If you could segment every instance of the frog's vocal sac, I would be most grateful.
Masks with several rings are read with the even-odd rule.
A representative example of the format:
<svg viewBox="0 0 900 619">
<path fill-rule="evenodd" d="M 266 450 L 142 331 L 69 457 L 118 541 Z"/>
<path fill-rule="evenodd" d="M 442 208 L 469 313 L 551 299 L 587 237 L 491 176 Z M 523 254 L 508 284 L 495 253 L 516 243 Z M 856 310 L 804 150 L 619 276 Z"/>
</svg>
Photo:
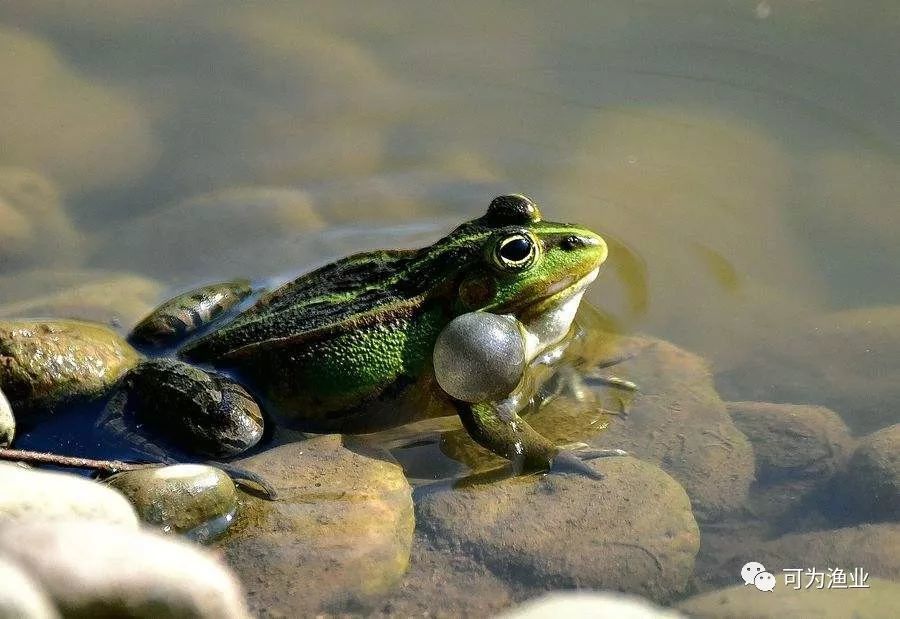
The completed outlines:
<svg viewBox="0 0 900 619">
<path fill-rule="evenodd" d="M 217 284 L 186 293 L 162 305 L 135 328 L 130 341 L 156 357 L 133 370 L 145 379 L 128 382 L 132 389 L 164 391 L 172 376 L 201 372 L 224 394 L 221 405 L 255 407 L 275 422 L 310 431 L 368 432 L 428 417 L 458 414 L 471 437 L 485 448 L 512 461 L 517 471 L 547 470 L 555 462 L 582 462 L 538 433 L 520 416 L 570 340 L 575 314 L 583 294 L 607 256 L 607 245 L 599 235 L 579 225 L 544 221 L 535 202 L 519 194 L 495 197 L 484 216 L 464 223 L 432 245 L 418 250 L 383 250 L 352 255 L 310 272 L 261 297 L 243 312 L 229 311 L 252 293 L 245 281 Z M 514 352 L 497 368 L 490 366 L 496 347 Z M 212 419 L 216 415 L 185 410 L 182 414 L 193 419 Z M 150 407 L 161 406 L 157 398 L 131 398 Z M 182 406 L 197 406 L 197 397 Z M 494 340 L 483 336 L 487 328 Z"/>
</svg>

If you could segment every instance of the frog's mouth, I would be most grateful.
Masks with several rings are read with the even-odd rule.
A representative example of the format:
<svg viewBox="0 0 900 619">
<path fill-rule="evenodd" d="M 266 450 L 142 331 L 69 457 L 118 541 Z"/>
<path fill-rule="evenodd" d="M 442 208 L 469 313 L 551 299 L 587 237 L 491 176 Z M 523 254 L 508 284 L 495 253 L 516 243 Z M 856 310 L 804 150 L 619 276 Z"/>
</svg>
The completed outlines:
<svg viewBox="0 0 900 619">
<path fill-rule="evenodd" d="M 531 361 L 544 350 L 564 339 L 569 332 L 586 288 L 595 280 L 599 272 L 599 266 L 574 282 L 561 280 L 548 287 L 544 295 L 529 303 L 520 310 L 513 312 L 513 316 L 519 321 L 526 344 L 526 359 Z"/>
</svg>

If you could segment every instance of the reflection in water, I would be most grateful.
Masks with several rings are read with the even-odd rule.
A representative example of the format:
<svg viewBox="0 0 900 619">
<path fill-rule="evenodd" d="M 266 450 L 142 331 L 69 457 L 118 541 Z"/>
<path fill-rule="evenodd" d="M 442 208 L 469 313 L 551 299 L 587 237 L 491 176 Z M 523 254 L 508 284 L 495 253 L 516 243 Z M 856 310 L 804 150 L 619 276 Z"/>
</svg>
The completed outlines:
<svg viewBox="0 0 900 619">
<path fill-rule="evenodd" d="M 0 318 L 38 314 L 94 319 L 126 329 L 168 293 L 223 278 L 278 282 L 343 255 L 383 247 L 420 247 L 483 211 L 492 195 L 520 191 L 536 197 L 548 219 L 580 222 L 605 236 L 611 257 L 586 296 L 598 310 L 581 312 L 589 332 L 604 336 L 573 351 L 572 367 L 583 371 L 639 331 L 674 342 L 685 350 L 649 338 L 644 357 L 624 365 L 641 379 L 634 416 L 606 391 L 571 389 L 532 417 L 537 430 L 562 442 L 618 440 L 666 470 L 687 490 L 705 542 L 693 576 L 697 589 L 728 585 L 735 539 L 762 554 L 790 517 L 796 531 L 834 528 L 817 501 L 831 487 L 803 467 L 779 469 L 778 483 L 753 484 L 752 426 L 734 427 L 722 399 L 827 404 L 838 414 L 790 408 L 779 419 L 798 423 L 761 442 L 801 453 L 823 442 L 833 469 L 851 441 L 845 425 L 865 434 L 897 423 L 900 397 L 900 244 L 900 92 L 899 12 L 895 0 L 805 2 L 616 0 L 558 6 L 531 1 L 490 8 L 480 3 L 331 3 L 5 0 L 0 11 Z M 390 451 L 413 479 L 418 498 L 449 492 L 449 480 L 498 463 L 460 430 L 458 419 L 445 419 L 361 439 Z M 426 553 L 413 559 L 412 590 L 432 567 L 460 612 L 488 614 L 516 599 L 517 573 L 459 572 Z M 45 427 L 60 449 L 95 450 L 97 442 L 80 413 Z M 394 614 L 421 614 L 420 599 L 399 595 Z M 40 444 L 32 428 L 23 425 L 22 444 Z M 762 514 L 752 522 L 735 517 L 742 510 Z M 773 453 L 755 444 L 757 464 Z M 674 592 L 643 592 L 669 602 Z"/>
</svg>

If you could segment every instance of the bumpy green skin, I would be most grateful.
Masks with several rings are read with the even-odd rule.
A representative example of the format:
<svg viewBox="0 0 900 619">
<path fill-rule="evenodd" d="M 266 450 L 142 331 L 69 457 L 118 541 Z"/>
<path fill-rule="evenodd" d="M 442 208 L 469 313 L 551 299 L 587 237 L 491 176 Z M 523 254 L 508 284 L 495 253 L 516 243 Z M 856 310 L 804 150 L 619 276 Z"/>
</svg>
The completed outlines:
<svg viewBox="0 0 900 619">
<path fill-rule="evenodd" d="M 470 404 L 453 400 L 439 388 L 433 374 L 432 353 L 439 332 L 455 317 L 474 310 L 514 315 L 524 322 L 540 316 L 555 301 L 566 297 L 574 286 L 603 262 L 607 249 L 600 237 L 581 226 L 542 221 L 534 204 L 518 195 L 496 198 L 484 217 L 465 223 L 433 245 L 419 250 L 370 252 L 345 258 L 301 277 L 260 299 L 255 305 L 212 333 L 190 342 L 179 351 L 181 359 L 230 371 L 258 397 L 264 409 L 280 422 L 309 430 L 364 431 L 399 425 L 416 419 L 458 413 L 477 442 L 527 468 L 546 468 L 558 450 L 512 411 L 489 402 Z M 537 243 L 534 259 L 513 267 L 497 257 L 498 246 L 512 235 L 525 233 Z"/>
</svg>

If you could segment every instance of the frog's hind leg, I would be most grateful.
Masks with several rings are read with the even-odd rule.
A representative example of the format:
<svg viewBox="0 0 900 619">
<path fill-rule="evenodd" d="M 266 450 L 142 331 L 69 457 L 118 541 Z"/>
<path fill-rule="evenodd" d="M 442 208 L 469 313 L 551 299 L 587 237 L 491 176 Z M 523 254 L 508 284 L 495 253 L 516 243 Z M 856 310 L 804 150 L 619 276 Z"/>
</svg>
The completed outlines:
<svg viewBox="0 0 900 619">
<path fill-rule="evenodd" d="M 140 348 L 163 348 L 175 345 L 214 323 L 250 296 L 254 292 L 248 280 L 236 280 L 213 284 L 194 289 L 179 295 L 163 303 L 136 325 L 129 336 L 129 342 Z"/>
</svg>

